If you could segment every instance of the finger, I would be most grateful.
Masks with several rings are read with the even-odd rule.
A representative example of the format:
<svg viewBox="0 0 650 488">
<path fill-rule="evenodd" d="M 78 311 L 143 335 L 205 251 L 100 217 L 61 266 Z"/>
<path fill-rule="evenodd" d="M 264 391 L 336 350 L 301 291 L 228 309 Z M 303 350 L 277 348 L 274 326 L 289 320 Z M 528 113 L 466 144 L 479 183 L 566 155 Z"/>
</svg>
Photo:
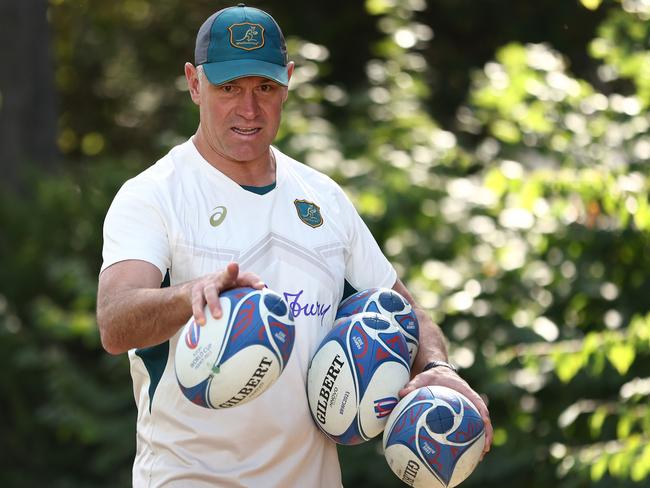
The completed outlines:
<svg viewBox="0 0 650 488">
<path fill-rule="evenodd" d="M 230 262 L 224 270 L 218 273 L 216 279 L 214 280 L 214 284 L 216 288 L 217 294 L 219 294 L 224 291 L 230 289 L 237 287 L 237 282 L 239 274 L 239 265 L 234 262 Z"/>
<path fill-rule="evenodd" d="M 469 387 L 464 387 L 464 386 L 457 389 L 464 395 L 474 404 L 481 416 L 484 426 L 485 437 L 484 448 L 481 456 L 481 460 L 490 450 L 493 436 L 493 429 L 488 409 L 485 402 L 482 397 Z"/>
<path fill-rule="evenodd" d="M 203 292 L 206 301 L 212 315 L 215 319 L 219 319 L 222 315 L 222 311 L 219 297 L 218 292 L 216 286 L 212 283 L 210 283 L 204 287 Z"/>
<path fill-rule="evenodd" d="M 486 435 L 485 440 L 485 444 L 483 453 L 482 457 L 490 451 L 493 440 L 493 427 L 489 415 L 486 417 L 482 417 L 484 422 Z"/>
<path fill-rule="evenodd" d="M 239 264 L 235 262 L 231 262 L 226 266 L 225 273 L 229 281 L 234 284 L 236 281 L 239 274 Z"/>
<path fill-rule="evenodd" d="M 192 289 L 192 312 L 196 322 L 200 325 L 205 325 L 206 321 L 204 310 L 205 303 L 203 294 L 200 287 L 197 286 Z"/>
<path fill-rule="evenodd" d="M 254 273 L 250 272 L 246 272 L 240 274 L 237 280 L 237 286 L 247 287 L 251 287 L 257 289 L 261 289 L 266 286 L 262 279 Z"/>
<path fill-rule="evenodd" d="M 397 394 L 402 398 L 410 393 L 415 390 L 428 384 L 425 380 L 421 375 L 417 375 L 409 381 Z"/>
<path fill-rule="evenodd" d="M 491 423 L 488 419 L 482 418 L 484 425 L 484 431 L 485 435 L 484 440 L 484 447 L 479 460 L 482 461 L 486 455 L 490 452 L 492 442 L 493 434 L 493 429 Z"/>
</svg>

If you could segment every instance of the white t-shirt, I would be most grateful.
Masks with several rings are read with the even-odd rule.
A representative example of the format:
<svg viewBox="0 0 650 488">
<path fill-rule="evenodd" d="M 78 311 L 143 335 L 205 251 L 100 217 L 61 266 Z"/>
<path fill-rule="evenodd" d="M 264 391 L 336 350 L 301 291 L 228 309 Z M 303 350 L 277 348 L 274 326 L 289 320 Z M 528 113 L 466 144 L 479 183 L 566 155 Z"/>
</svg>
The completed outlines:
<svg viewBox="0 0 650 488">
<path fill-rule="evenodd" d="M 256 272 L 270 288 L 285 296 L 295 315 L 296 337 L 292 356 L 278 381 L 256 399 L 231 409 L 211 410 L 197 406 L 184 397 L 176 382 L 173 357 L 179 333 L 162 345 L 129 352 L 135 399 L 138 407 L 137 430 L 137 449 L 133 473 L 134 487 L 336 487 L 342 484 L 335 444 L 319 431 L 310 415 L 305 389 L 308 362 L 325 334 L 330 330 L 346 280 L 358 290 L 376 286 L 393 287 L 397 275 L 345 194 L 333 180 L 273 149 L 277 164 L 275 188 L 263 196 L 244 189 L 202 159 L 191 140 L 176 147 L 155 164 L 123 185 L 110 207 L 104 225 L 103 270 L 117 262 L 130 259 L 144 260 L 158 267 L 163 275 L 169 270 L 171 286 L 223 269 L 231 260 L 240 263 L 240 270 Z"/>
</svg>

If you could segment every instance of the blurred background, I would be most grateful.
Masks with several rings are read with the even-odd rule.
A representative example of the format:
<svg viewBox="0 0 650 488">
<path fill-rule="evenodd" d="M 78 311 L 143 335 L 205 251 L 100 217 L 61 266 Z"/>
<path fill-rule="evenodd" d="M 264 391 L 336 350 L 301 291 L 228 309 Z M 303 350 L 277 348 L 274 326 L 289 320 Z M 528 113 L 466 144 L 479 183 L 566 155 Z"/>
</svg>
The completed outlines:
<svg viewBox="0 0 650 488">
<path fill-rule="evenodd" d="M 650 155 L 650 0 L 385 0 L 309 2 L 294 0 L 260 0 L 254 4 L 273 13 L 287 36 L 290 55 L 297 65 L 277 144 L 283 151 L 332 176 L 347 190 L 383 248 L 421 304 L 429 309 L 450 340 L 451 358 L 476 390 L 488 394 L 495 431 L 493 450 L 463 487 L 647 487 L 650 470 L 650 299 L 650 216 L 648 166 Z M 200 0 L 0 0 L 0 484 L 4 487 L 127 487 L 135 448 L 135 410 L 126 355 L 112 357 L 101 349 L 94 317 L 103 217 L 119 186 L 196 131 L 198 113 L 187 93 L 182 63 L 193 58 L 195 33 L 205 18 L 231 2 Z M 403 487 L 387 466 L 378 441 L 340 450 L 346 487 Z"/>
</svg>

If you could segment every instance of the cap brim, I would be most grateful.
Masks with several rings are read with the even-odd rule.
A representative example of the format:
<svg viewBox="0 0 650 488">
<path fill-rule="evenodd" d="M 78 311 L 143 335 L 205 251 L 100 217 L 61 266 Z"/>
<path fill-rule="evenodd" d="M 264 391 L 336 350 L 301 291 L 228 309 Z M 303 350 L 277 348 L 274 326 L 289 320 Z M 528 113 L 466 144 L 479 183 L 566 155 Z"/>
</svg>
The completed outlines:
<svg viewBox="0 0 650 488">
<path fill-rule="evenodd" d="M 246 60 L 237 60 L 208 63 L 202 64 L 207 78 L 212 84 L 218 85 L 240 78 L 250 76 L 257 76 L 270 79 L 282 85 L 287 86 L 289 81 L 288 78 L 287 66 L 280 65 L 259 60 L 251 59 Z"/>
</svg>

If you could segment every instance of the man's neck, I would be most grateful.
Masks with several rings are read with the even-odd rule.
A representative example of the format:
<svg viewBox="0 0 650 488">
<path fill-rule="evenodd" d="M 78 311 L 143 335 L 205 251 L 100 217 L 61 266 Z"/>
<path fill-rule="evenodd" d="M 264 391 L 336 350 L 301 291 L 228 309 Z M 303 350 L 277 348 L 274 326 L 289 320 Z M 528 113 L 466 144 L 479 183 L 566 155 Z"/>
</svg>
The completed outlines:
<svg viewBox="0 0 650 488">
<path fill-rule="evenodd" d="M 231 160 L 221 155 L 210 147 L 198 131 L 191 139 L 198 152 L 207 162 L 236 183 L 240 185 L 263 187 L 271 184 L 276 181 L 276 161 L 275 156 L 270 146 L 267 152 L 260 157 L 250 161 L 237 161 Z"/>
</svg>

